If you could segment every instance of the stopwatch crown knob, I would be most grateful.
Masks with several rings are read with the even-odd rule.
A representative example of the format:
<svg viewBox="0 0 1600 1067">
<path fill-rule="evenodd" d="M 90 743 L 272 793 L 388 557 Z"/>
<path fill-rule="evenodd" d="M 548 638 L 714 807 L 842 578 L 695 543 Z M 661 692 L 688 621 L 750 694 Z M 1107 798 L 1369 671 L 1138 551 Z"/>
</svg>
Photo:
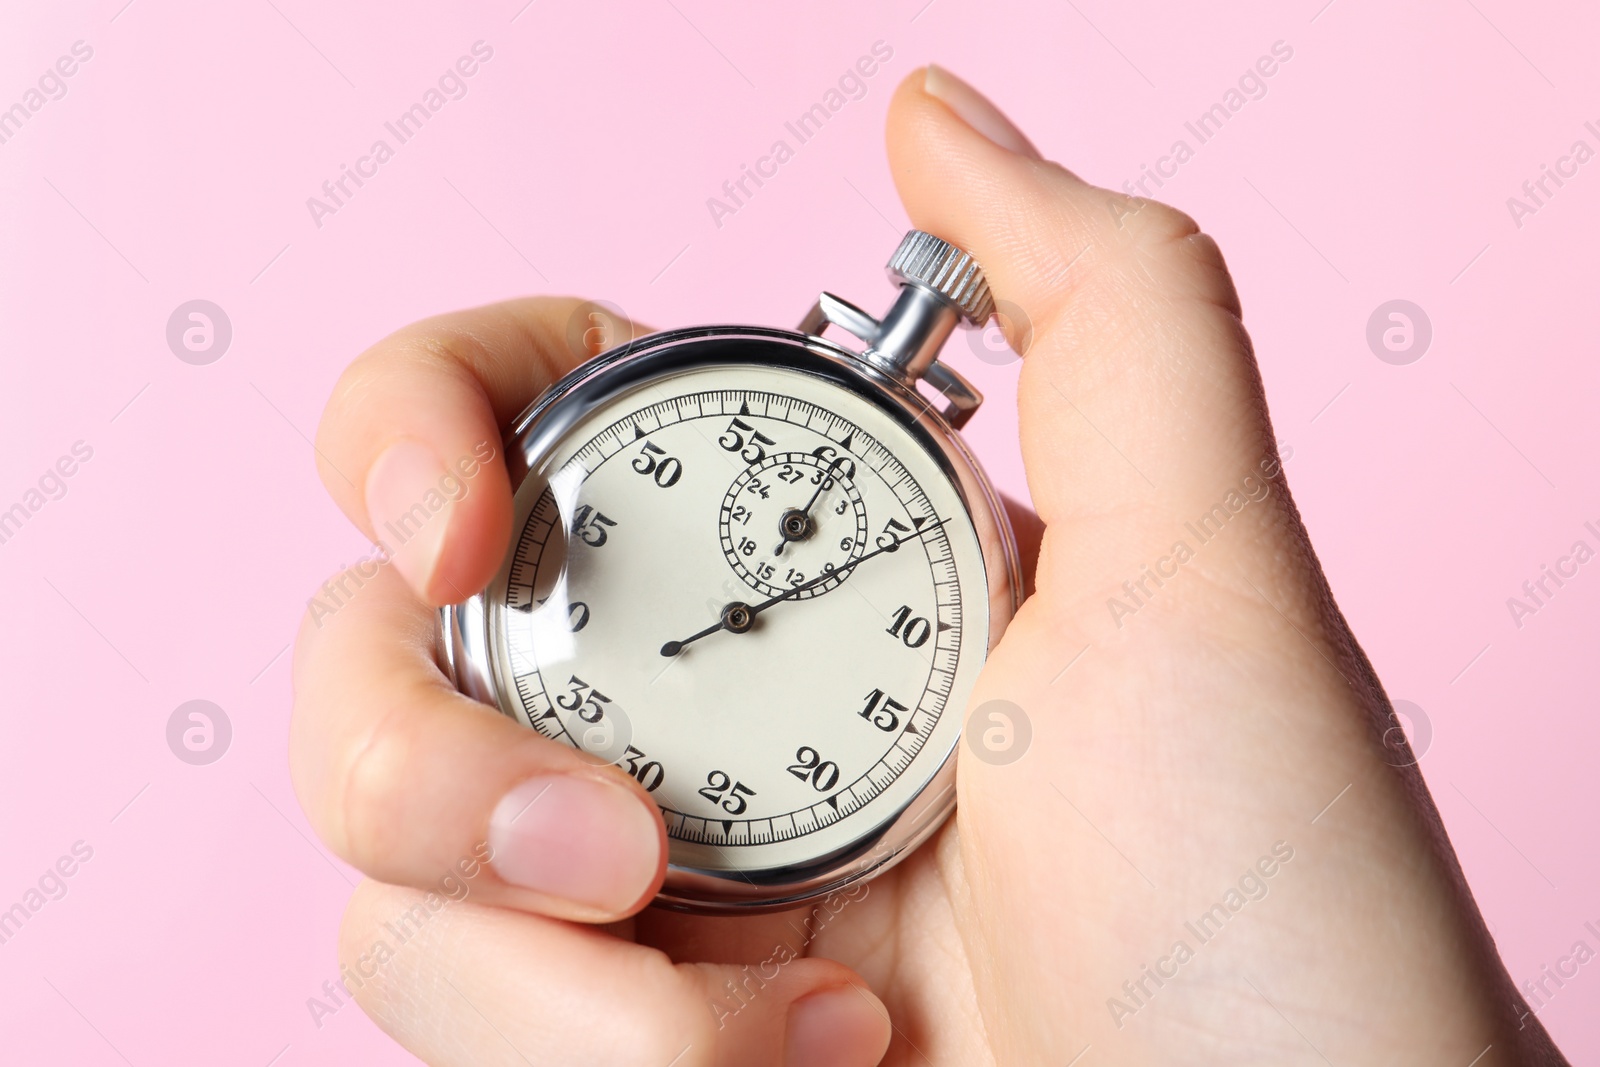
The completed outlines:
<svg viewBox="0 0 1600 1067">
<path fill-rule="evenodd" d="M 819 337 L 828 325 L 837 325 L 867 344 L 855 357 L 862 362 L 905 383 L 925 380 L 950 401 L 943 414 L 953 428 L 960 429 L 982 403 L 982 395 L 955 371 L 937 360 L 941 349 L 959 323 L 982 328 L 994 313 L 994 303 L 984 272 L 970 253 L 929 233 L 914 230 L 906 234 L 886 266 L 889 278 L 901 287 L 894 304 L 880 319 L 832 293 L 824 292 L 801 321 L 800 332 Z"/>
<path fill-rule="evenodd" d="M 886 266 L 890 278 L 898 283 L 914 285 L 933 292 L 954 308 L 970 325 L 983 326 L 993 314 L 994 305 L 987 280 L 982 269 L 970 253 L 940 238 L 919 230 L 914 230 L 907 233 Z"/>
</svg>

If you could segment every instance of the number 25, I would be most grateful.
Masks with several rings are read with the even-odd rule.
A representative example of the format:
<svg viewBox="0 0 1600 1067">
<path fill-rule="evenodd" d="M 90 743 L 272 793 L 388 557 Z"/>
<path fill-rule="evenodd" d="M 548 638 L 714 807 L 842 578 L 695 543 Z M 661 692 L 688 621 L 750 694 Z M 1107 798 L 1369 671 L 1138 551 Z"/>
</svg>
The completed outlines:
<svg viewBox="0 0 1600 1067">
<path fill-rule="evenodd" d="M 755 791 L 741 782 L 732 781 L 729 775 L 719 770 L 713 770 L 707 777 L 707 787 L 698 790 L 698 794 L 714 804 L 720 803 L 722 809 L 732 815 L 739 815 L 745 812 L 747 808 L 746 797 L 755 795 Z"/>
</svg>

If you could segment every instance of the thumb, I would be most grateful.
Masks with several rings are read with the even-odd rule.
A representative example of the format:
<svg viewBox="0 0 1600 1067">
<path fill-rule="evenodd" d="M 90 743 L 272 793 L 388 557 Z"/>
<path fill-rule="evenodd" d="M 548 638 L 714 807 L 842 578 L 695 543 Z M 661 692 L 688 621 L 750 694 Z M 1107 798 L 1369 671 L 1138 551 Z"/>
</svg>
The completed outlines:
<svg viewBox="0 0 1600 1067">
<path fill-rule="evenodd" d="M 889 1012 L 858 975 L 842 964 L 821 957 L 784 959 L 770 956 L 759 963 L 744 965 L 714 963 L 678 964 L 680 972 L 693 983 L 711 1009 L 717 1031 L 714 1061 L 716 1067 L 759 1063 L 798 1067 L 870 1067 L 880 1062 L 889 1045 L 892 1034 Z"/>
<path fill-rule="evenodd" d="M 1021 444 L 1033 500 L 1052 537 L 1038 585 L 1063 589 L 1083 586 L 1060 571 L 1065 566 L 1100 568 L 1154 522 L 1165 532 L 1176 518 L 1198 515 L 1247 477 L 1262 486 L 1280 473 L 1261 387 L 1236 295 L 1217 246 L 1187 216 L 1169 207 L 1092 186 L 1058 165 L 1043 161 L 1026 137 L 974 89 L 932 65 L 902 81 L 889 107 L 887 151 L 897 188 L 913 223 L 972 252 L 986 271 L 1010 343 L 1025 356 L 1018 389 Z"/>
</svg>

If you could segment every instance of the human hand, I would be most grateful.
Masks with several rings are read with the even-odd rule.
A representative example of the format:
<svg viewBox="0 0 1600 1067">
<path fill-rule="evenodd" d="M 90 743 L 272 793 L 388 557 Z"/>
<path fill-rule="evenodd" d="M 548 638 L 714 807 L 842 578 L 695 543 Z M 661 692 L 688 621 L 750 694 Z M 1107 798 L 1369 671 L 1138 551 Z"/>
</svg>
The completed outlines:
<svg viewBox="0 0 1600 1067">
<path fill-rule="evenodd" d="M 1024 759 L 1004 765 L 961 759 L 957 816 L 922 850 L 827 913 L 708 919 L 644 909 L 665 871 L 665 831 L 641 787 L 457 694 L 434 663 L 434 605 L 460 600 L 490 580 L 510 534 L 510 496 L 499 452 L 502 426 L 574 361 L 563 333 L 573 301 L 527 300 L 427 321 L 382 342 L 346 371 L 318 433 L 324 480 L 341 508 L 372 538 L 486 442 L 493 452 L 451 501 L 334 612 L 307 617 L 296 652 L 292 769 L 300 800 L 325 841 L 373 878 L 353 896 L 340 946 L 364 1010 L 429 1064 L 951 1064 L 1222 1062 L 1476 1064 L 1563 1062 L 1505 977 L 1416 767 L 1395 768 L 1387 700 L 1333 603 L 1286 487 L 1236 296 L 1216 245 L 1173 209 L 1094 188 L 1048 162 L 987 102 L 942 70 L 909 77 L 891 103 L 888 137 L 892 170 L 912 222 L 975 253 L 998 295 L 1032 320 L 1019 389 L 1022 450 L 1043 531 L 1021 516 L 1023 540 L 1036 544 L 1035 590 L 990 658 L 970 706 L 1003 699 L 1026 711 L 1034 733 Z M 426 893 L 455 871 L 471 899 L 429 910 Z M 777 974 L 750 992 L 749 970 L 778 959 Z M 537 796 L 539 818 L 509 822 Z M 398 946 L 394 922 L 420 913 Z"/>
</svg>

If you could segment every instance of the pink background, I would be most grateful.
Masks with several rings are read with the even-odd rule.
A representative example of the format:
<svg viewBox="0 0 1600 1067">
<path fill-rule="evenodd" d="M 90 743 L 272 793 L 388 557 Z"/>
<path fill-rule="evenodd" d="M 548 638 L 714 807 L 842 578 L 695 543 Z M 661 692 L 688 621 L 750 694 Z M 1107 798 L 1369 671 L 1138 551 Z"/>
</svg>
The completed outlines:
<svg viewBox="0 0 1600 1067">
<path fill-rule="evenodd" d="M 822 286 L 876 308 L 890 295 L 880 268 L 905 225 L 882 155 L 882 118 L 894 82 L 934 58 L 981 86 L 1051 155 L 1104 185 L 1134 177 L 1280 39 L 1294 57 L 1161 192 L 1218 237 L 1237 276 L 1295 491 L 1339 600 L 1393 696 L 1424 708 L 1433 736 L 1421 763 L 1514 978 L 1535 978 L 1600 921 L 1595 834 L 1600 563 L 1591 563 L 1518 630 L 1505 602 L 1600 520 L 1600 371 L 1594 329 L 1600 161 L 1591 162 L 1518 228 L 1505 201 L 1600 121 L 1594 8 L 1488 0 L 1301 0 L 1227 5 L 961 2 L 820 3 L 800 11 L 723 0 L 335 5 L 296 0 L 68 0 L 0 14 L 0 108 L 17 101 L 79 39 L 95 54 L 0 152 L 0 317 L 9 352 L 1 400 L 0 509 L 12 505 L 80 439 L 94 454 L 0 551 L 0 600 L 6 607 L 0 909 L 12 904 L 79 839 L 95 854 L 0 952 L 0 1058 L 17 1063 L 282 1065 L 411 1062 L 352 1007 L 314 1025 L 305 1003 L 335 971 L 334 930 L 355 876 L 314 843 L 287 780 L 288 643 L 314 585 L 366 549 L 317 484 L 308 439 L 337 373 L 366 343 L 423 314 L 530 292 L 585 293 L 660 326 L 724 320 L 792 325 Z M 880 39 L 895 51 L 882 71 L 738 213 L 715 226 L 705 202 Z M 319 229 L 305 203 L 479 39 L 495 50 L 467 87 Z M 955 350 L 954 362 L 990 395 L 969 434 L 1000 484 L 1021 492 L 1011 395 L 1016 373 Z M 1589 965 L 1541 1013 L 1574 1063 L 1600 1061 L 1600 964 Z M 1408 367 L 1382 363 L 1365 344 L 1367 316 L 1393 297 L 1417 302 L 1433 321 L 1432 348 Z M 226 356 L 206 367 L 179 362 L 164 340 L 169 313 L 195 297 L 221 304 L 235 330 Z M 173 708 L 199 697 L 224 707 L 235 735 L 219 763 L 190 767 L 169 752 L 164 731 Z"/>
</svg>

